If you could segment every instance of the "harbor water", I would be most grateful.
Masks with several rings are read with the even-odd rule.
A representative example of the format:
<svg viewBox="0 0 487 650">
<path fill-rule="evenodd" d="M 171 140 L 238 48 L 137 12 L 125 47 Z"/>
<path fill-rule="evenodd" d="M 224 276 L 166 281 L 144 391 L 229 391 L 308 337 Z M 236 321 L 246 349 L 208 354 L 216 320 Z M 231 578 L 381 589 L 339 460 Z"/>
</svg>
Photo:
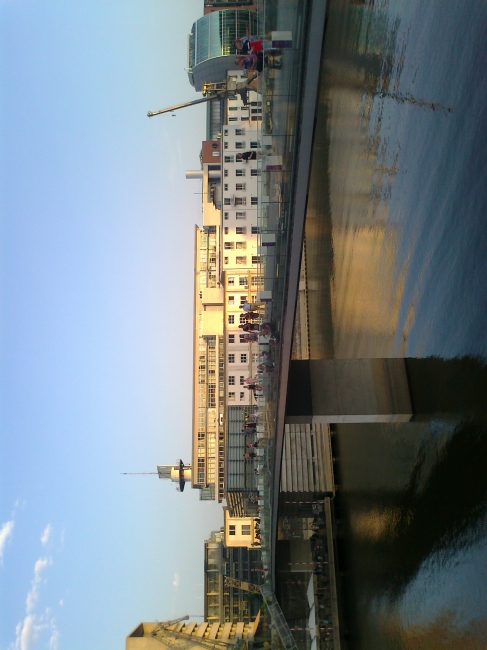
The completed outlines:
<svg viewBox="0 0 487 650">
<path fill-rule="evenodd" d="M 334 444 L 338 490 L 334 508 L 337 521 L 344 647 L 367 650 L 487 649 L 487 406 L 485 402 L 487 347 L 487 53 L 487 5 L 479 0 L 381 1 L 329 1 L 308 207 L 305 227 L 310 357 L 335 359 L 401 357 L 414 360 L 433 388 L 454 360 L 457 376 L 464 377 L 476 408 L 455 398 L 455 387 L 441 412 L 408 423 L 335 425 Z"/>
</svg>

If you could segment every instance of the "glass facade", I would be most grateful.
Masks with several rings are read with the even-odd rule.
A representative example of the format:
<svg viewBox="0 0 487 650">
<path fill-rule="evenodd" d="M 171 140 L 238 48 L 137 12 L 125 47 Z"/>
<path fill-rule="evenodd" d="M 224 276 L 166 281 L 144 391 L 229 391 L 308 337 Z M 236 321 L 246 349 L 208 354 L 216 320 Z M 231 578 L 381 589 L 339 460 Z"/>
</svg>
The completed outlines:
<svg viewBox="0 0 487 650">
<path fill-rule="evenodd" d="M 250 33 L 255 35 L 257 31 L 257 17 L 255 12 L 239 9 L 227 9 L 207 14 L 194 23 L 189 38 L 188 67 L 190 69 L 202 62 L 215 57 L 237 54 L 234 43 L 234 39 L 246 36 L 246 25 L 249 25 Z"/>
</svg>

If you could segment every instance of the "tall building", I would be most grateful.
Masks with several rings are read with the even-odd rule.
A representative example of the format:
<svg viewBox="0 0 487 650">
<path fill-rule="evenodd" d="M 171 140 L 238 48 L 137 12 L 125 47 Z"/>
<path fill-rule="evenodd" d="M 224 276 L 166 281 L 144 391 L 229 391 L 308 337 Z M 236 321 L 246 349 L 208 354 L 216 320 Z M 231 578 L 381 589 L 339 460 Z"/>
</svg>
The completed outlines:
<svg viewBox="0 0 487 650">
<path fill-rule="evenodd" d="M 225 576 L 247 582 L 259 583 L 261 574 L 260 569 L 260 555 L 257 550 L 244 547 L 229 547 L 224 544 L 224 529 L 211 532 L 209 539 L 205 542 L 204 555 L 205 560 L 204 571 L 204 612 L 205 620 L 209 621 L 228 622 L 241 621 L 248 623 L 256 619 L 262 603 L 260 595 L 251 593 L 234 587 L 228 587 L 225 583 Z"/>
<path fill-rule="evenodd" d="M 243 321 L 242 302 L 254 300 L 263 280 L 258 274 L 257 228 L 257 185 L 260 179 L 260 160 L 244 161 L 241 154 L 248 150 L 258 152 L 261 143 L 259 138 L 261 109 L 257 93 L 250 91 L 250 104 L 245 106 L 239 96 L 225 100 L 220 104 L 222 121 L 216 139 L 203 142 L 200 159 L 201 169 L 187 172 L 187 178 L 201 181 L 203 225 L 195 228 L 194 348 L 193 421 L 192 486 L 201 490 L 200 499 L 225 499 L 225 462 L 226 410 L 229 403 L 250 406 L 252 394 L 245 387 L 245 379 L 254 373 L 257 363 L 257 355 L 239 327 Z M 229 71 L 229 76 L 236 78 L 242 71 Z"/>
</svg>

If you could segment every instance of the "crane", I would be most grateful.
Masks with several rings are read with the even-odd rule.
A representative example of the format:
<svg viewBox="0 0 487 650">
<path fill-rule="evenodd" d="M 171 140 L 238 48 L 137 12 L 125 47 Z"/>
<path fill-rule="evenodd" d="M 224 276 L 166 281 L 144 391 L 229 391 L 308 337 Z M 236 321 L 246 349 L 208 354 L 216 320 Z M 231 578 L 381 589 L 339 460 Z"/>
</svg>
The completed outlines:
<svg viewBox="0 0 487 650">
<path fill-rule="evenodd" d="M 150 118 L 162 114 L 175 111 L 186 107 L 208 102 L 214 99 L 233 97 L 237 94 L 241 96 L 243 104 L 247 105 L 248 90 L 259 92 L 258 90 L 250 85 L 260 74 L 256 72 L 252 76 L 245 80 L 240 82 L 233 80 L 218 82 L 208 82 L 203 84 L 203 97 L 190 101 L 171 106 L 154 112 L 150 111 L 146 114 Z"/>
</svg>

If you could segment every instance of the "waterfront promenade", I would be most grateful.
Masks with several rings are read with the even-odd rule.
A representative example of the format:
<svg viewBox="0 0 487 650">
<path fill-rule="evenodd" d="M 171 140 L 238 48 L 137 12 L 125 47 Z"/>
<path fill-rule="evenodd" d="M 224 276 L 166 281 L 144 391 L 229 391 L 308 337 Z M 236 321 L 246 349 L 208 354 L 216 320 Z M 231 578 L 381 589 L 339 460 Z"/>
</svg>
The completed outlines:
<svg viewBox="0 0 487 650">
<path fill-rule="evenodd" d="M 264 150 L 262 180 L 262 234 L 275 234 L 275 243 L 262 260 L 267 290 L 273 293 L 266 310 L 281 343 L 272 351 L 276 364 L 275 376 L 265 376 L 266 390 L 261 405 L 268 443 L 261 482 L 265 528 L 263 554 L 270 584 L 283 608 L 305 621 L 307 609 L 292 609 L 282 589 L 283 562 L 294 564 L 282 550 L 283 517 L 291 528 L 290 514 L 283 515 L 280 499 L 282 448 L 287 424 L 330 425 L 338 491 L 331 502 L 329 534 L 340 574 L 333 594 L 338 614 L 330 635 L 316 635 L 310 622 L 292 633 L 297 644 L 357 648 L 403 648 L 406 639 L 419 638 L 418 647 L 429 648 L 428 631 L 442 628 L 452 647 L 462 647 L 460 639 L 473 638 L 472 647 L 483 647 L 485 610 L 474 603 L 485 602 L 482 561 L 485 538 L 486 485 L 481 466 L 486 462 L 486 373 L 485 298 L 479 269 L 485 268 L 485 135 L 477 127 L 486 105 L 486 87 L 473 60 L 485 51 L 480 33 L 469 14 L 453 4 L 446 13 L 436 2 L 425 13 L 392 3 L 364 4 L 343 1 L 328 6 L 315 115 L 303 125 L 304 91 L 290 92 L 284 75 L 287 55 L 297 78 L 305 84 L 306 39 L 312 34 L 299 6 L 291 23 L 291 3 L 274 3 L 296 37 L 294 53 L 284 52 L 283 71 L 270 71 L 262 92 L 270 119 L 262 125 L 269 158 L 282 155 L 282 171 L 266 171 Z M 472 41 L 471 61 L 455 39 L 458 29 Z M 426 50 L 437 63 L 433 80 L 427 57 L 418 55 Z M 447 39 L 436 40 L 434 26 L 440 21 Z M 290 107 L 285 114 L 278 109 L 285 95 Z M 299 592 L 303 580 L 294 574 L 292 586 Z M 306 128 L 312 130 L 311 150 L 306 148 Z M 460 599 L 472 604 L 468 618 Z M 300 224 L 300 191 L 305 205 Z M 453 69 L 458 86 L 449 82 Z"/>
</svg>

